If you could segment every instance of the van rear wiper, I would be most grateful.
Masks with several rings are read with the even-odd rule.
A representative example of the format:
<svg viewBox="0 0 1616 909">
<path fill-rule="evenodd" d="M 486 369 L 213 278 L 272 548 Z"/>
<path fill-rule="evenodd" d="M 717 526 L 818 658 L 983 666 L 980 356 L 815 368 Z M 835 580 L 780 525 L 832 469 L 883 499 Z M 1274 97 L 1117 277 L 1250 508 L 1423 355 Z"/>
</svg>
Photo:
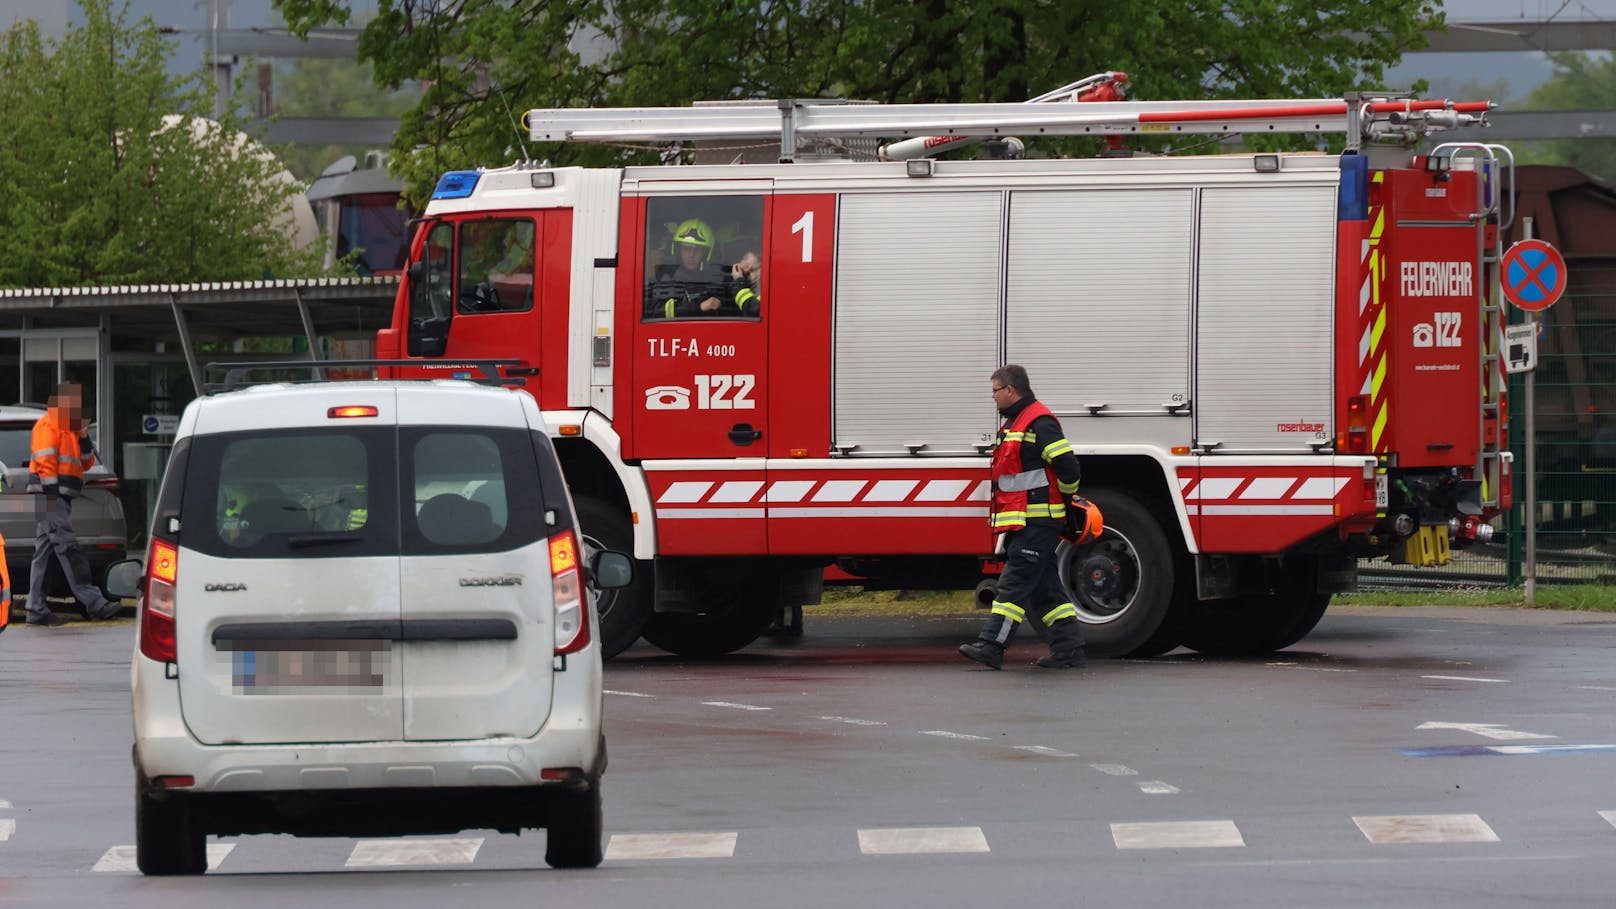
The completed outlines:
<svg viewBox="0 0 1616 909">
<path fill-rule="evenodd" d="M 300 548 L 340 543 L 358 542 L 365 538 L 361 534 L 350 532 L 332 532 L 330 533 L 304 534 L 289 536 L 286 541 L 290 547 Z"/>
</svg>

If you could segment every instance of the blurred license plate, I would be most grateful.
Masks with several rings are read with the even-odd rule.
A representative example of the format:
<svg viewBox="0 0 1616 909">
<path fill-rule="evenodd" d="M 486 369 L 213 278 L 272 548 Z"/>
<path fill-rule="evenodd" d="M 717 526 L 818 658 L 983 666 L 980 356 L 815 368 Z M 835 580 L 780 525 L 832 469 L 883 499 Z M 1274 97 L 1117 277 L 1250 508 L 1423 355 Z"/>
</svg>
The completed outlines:
<svg viewBox="0 0 1616 909">
<path fill-rule="evenodd" d="M 274 648 L 228 650 L 232 686 L 239 694 L 333 694 L 366 692 L 385 687 L 390 667 L 390 641 L 320 641 L 274 642 Z"/>
</svg>

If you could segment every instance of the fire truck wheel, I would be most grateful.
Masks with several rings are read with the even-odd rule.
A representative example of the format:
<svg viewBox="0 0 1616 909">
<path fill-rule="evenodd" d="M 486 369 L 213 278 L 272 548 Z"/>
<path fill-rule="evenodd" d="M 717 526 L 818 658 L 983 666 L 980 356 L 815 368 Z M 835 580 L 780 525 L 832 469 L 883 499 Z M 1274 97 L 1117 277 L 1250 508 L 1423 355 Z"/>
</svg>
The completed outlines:
<svg viewBox="0 0 1616 909">
<path fill-rule="evenodd" d="M 624 588 L 601 591 L 589 590 L 598 614 L 603 659 L 610 659 L 638 640 L 652 611 L 652 572 L 648 563 L 637 565 L 634 583 Z M 601 500 L 579 495 L 575 501 L 583 537 L 582 544 L 586 560 L 593 551 L 607 549 L 628 553 L 633 552 L 633 534 L 627 516 L 618 509 Z"/>
<path fill-rule="evenodd" d="M 1272 593 L 1240 596 L 1230 600 L 1201 603 L 1183 640 L 1186 646 L 1208 656 L 1249 656 L 1267 653 L 1289 646 L 1302 638 L 1317 624 L 1328 604 L 1329 596 L 1315 591 L 1316 563 L 1302 558 L 1296 562 Z"/>
<path fill-rule="evenodd" d="M 1104 517 L 1105 531 L 1098 540 L 1078 548 L 1062 543 L 1058 551 L 1060 579 L 1073 598 L 1089 652 L 1099 656 L 1122 656 L 1145 646 L 1160 629 L 1172 602 L 1174 587 L 1174 562 L 1164 528 L 1148 509 L 1126 493 L 1097 489 L 1089 498 L 1098 505 Z"/>
<path fill-rule="evenodd" d="M 722 656 L 746 646 L 761 636 L 775 614 L 754 592 L 745 588 L 708 588 L 698 598 L 709 605 L 709 611 L 702 613 L 654 613 L 644 628 L 644 638 L 657 647 L 680 656 L 700 658 Z"/>
<path fill-rule="evenodd" d="M 1313 630 L 1324 615 L 1331 600 L 1331 594 L 1313 593 L 1300 612 L 1297 622 L 1287 634 L 1285 639 L 1277 649 L 1282 649 L 1303 640 Z"/>
<path fill-rule="evenodd" d="M 1195 595 L 1193 565 L 1183 565 L 1181 569 L 1172 599 L 1160 625 L 1143 643 L 1124 654 L 1128 658 L 1142 659 L 1162 655 L 1179 647 L 1189 629 L 1199 603 Z"/>
</svg>

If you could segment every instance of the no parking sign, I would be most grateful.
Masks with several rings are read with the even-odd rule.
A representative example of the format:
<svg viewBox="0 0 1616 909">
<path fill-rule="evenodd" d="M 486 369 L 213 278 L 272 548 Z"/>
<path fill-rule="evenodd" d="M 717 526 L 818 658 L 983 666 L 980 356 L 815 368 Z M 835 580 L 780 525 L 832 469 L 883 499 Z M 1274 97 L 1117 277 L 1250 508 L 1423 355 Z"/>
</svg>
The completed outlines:
<svg viewBox="0 0 1616 909">
<path fill-rule="evenodd" d="M 1517 307 L 1533 312 L 1545 310 L 1559 299 L 1566 287 L 1567 271 L 1564 260 L 1558 250 L 1544 240 L 1529 239 L 1517 242 L 1506 251 L 1501 262 L 1501 284 L 1504 297 Z"/>
</svg>

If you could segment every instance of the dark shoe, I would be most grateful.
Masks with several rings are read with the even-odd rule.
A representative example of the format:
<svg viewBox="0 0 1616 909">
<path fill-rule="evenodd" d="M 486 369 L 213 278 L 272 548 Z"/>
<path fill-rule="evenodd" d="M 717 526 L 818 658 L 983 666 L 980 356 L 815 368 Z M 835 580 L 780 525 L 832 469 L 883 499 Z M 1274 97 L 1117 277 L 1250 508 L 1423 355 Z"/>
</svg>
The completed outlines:
<svg viewBox="0 0 1616 909">
<path fill-rule="evenodd" d="M 991 641 L 977 640 L 959 646 L 959 651 L 962 656 L 996 670 L 1002 669 L 1004 646 Z"/>
<path fill-rule="evenodd" d="M 86 618 L 93 620 L 105 620 L 114 618 L 118 616 L 122 609 L 121 603 L 109 601 L 102 611 L 93 613 L 86 611 Z"/>
<path fill-rule="evenodd" d="M 52 613 L 48 613 L 44 618 L 36 620 L 32 618 L 27 619 L 26 624 L 31 626 L 54 627 L 59 627 L 67 624 L 67 620 L 59 615 Z"/>
<path fill-rule="evenodd" d="M 1088 663 L 1083 649 L 1079 648 L 1055 651 L 1037 660 L 1036 665 L 1043 668 L 1082 668 Z"/>
</svg>

